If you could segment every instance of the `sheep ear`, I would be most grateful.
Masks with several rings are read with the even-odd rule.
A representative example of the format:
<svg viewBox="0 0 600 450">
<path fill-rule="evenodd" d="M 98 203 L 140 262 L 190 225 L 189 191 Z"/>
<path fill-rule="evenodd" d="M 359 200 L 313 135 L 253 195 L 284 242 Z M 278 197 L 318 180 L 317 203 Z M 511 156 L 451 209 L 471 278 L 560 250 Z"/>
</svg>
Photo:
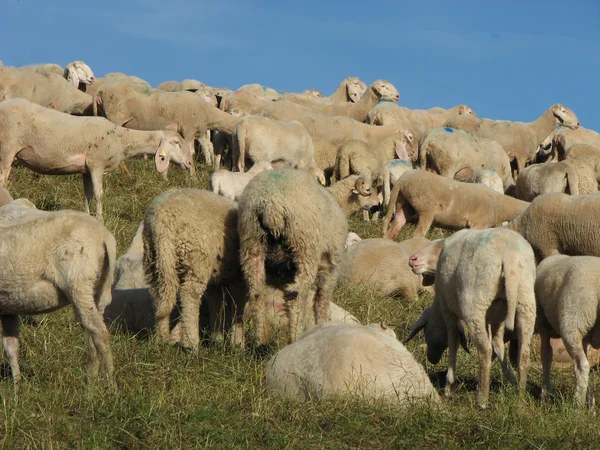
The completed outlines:
<svg viewBox="0 0 600 450">
<path fill-rule="evenodd" d="M 65 77 L 68 82 L 75 87 L 79 87 L 79 79 L 77 75 L 77 72 L 73 69 L 75 68 L 66 68 L 65 71 Z"/>
<path fill-rule="evenodd" d="M 407 344 L 415 335 L 425 327 L 428 321 L 429 317 L 429 307 L 423 311 L 423 313 L 415 323 L 409 334 L 402 343 Z"/>
<path fill-rule="evenodd" d="M 457 330 L 459 334 L 459 340 L 461 345 L 465 351 L 470 355 L 470 351 L 468 347 L 468 344 L 463 325 L 462 324 L 460 320 L 459 320 L 457 324 Z"/>
<path fill-rule="evenodd" d="M 388 327 L 388 325 L 386 321 L 382 321 L 381 320 L 380 325 L 383 330 L 386 330 Z"/>
<path fill-rule="evenodd" d="M 359 193 L 357 189 L 353 189 L 352 192 L 353 195 L 359 195 Z"/>
<path fill-rule="evenodd" d="M 169 130 L 177 132 L 179 132 L 179 126 L 178 122 L 174 122 L 165 126 L 165 130 Z"/>
<path fill-rule="evenodd" d="M 163 142 L 161 139 L 161 143 L 155 155 L 155 164 L 157 172 L 160 174 L 164 173 L 167 169 L 169 165 L 170 159 L 170 154 L 164 150 L 163 146 Z"/>
<path fill-rule="evenodd" d="M 408 160 L 410 159 L 408 150 L 407 150 L 406 146 L 406 142 L 402 140 L 395 140 L 394 142 L 396 157 L 397 155 L 398 159 L 404 160 Z"/>
</svg>

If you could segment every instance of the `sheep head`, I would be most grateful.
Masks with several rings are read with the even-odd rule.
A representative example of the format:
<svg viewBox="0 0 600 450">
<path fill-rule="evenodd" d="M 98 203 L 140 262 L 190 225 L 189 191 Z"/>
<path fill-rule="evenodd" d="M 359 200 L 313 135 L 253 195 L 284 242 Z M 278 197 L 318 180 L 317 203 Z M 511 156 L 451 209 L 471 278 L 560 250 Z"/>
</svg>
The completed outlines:
<svg viewBox="0 0 600 450">
<path fill-rule="evenodd" d="M 198 95 L 202 100 L 211 105 L 217 107 L 218 105 L 218 101 L 216 95 L 209 89 L 203 86 L 194 91 L 196 95 Z"/>
<path fill-rule="evenodd" d="M 394 85 L 384 80 L 376 80 L 370 87 L 380 100 L 385 101 L 389 101 L 396 102 L 400 100 L 400 95 L 398 91 Z"/>
<path fill-rule="evenodd" d="M 300 94 L 312 96 L 319 98 L 323 98 L 324 96 L 319 90 L 313 89 L 309 89 L 304 91 Z"/>
<path fill-rule="evenodd" d="M 469 106 L 465 105 L 459 105 L 458 108 L 457 115 L 471 115 L 475 117 L 477 117 L 477 115 Z"/>
<path fill-rule="evenodd" d="M 359 101 L 363 94 L 366 92 L 367 88 L 366 84 L 356 77 L 350 77 L 345 80 L 347 96 L 350 101 L 355 103 Z"/>
<path fill-rule="evenodd" d="M 414 273 L 418 275 L 423 275 L 422 286 L 429 286 L 434 284 L 436 269 L 444 245 L 445 239 L 438 239 L 431 242 L 422 247 L 410 257 L 408 263 Z"/>
<path fill-rule="evenodd" d="M 159 145 L 155 155 L 155 164 L 157 172 L 162 174 L 166 171 L 171 160 L 182 168 L 188 168 L 193 173 L 194 166 L 193 163 L 193 146 L 182 138 L 180 134 L 174 131 L 167 130 L 163 132 Z"/>
<path fill-rule="evenodd" d="M 346 239 L 344 247 L 346 249 L 350 246 L 362 240 L 357 234 L 353 232 L 349 232 Z"/>
<path fill-rule="evenodd" d="M 557 126 L 561 125 L 574 130 L 579 128 L 580 124 L 578 119 L 574 112 L 569 109 L 561 104 L 554 104 L 550 109 L 555 119 L 555 123 Z"/>
<path fill-rule="evenodd" d="M 394 143 L 395 153 L 398 159 L 407 161 L 416 162 L 418 157 L 418 150 L 414 144 L 415 144 L 414 136 L 412 132 L 403 130 L 393 135 L 392 139 Z"/>
<path fill-rule="evenodd" d="M 366 196 L 370 196 L 373 190 L 373 183 L 371 179 L 361 176 L 356 179 L 355 186 L 353 193 L 356 195 Z"/>
<path fill-rule="evenodd" d="M 94 82 L 95 78 L 93 73 L 90 67 L 86 64 L 81 61 L 73 61 L 66 66 L 64 72 L 64 76 L 73 86 L 78 87 L 80 82 L 90 86 Z"/>
</svg>

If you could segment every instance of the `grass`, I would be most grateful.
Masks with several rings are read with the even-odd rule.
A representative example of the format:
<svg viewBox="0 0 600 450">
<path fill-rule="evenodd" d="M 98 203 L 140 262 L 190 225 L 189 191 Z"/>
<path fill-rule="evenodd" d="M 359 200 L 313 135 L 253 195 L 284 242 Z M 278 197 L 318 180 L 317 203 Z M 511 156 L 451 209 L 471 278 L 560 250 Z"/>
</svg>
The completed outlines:
<svg viewBox="0 0 600 450">
<path fill-rule="evenodd" d="M 403 411 L 384 404 L 362 404 L 354 399 L 339 399 L 298 404 L 268 396 L 261 383 L 261 370 L 266 360 L 216 344 L 203 347 L 196 356 L 153 340 L 112 332 L 111 338 L 116 370 L 117 392 L 107 390 L 101 382 L 87 387 L 84 383 L 85 341 L 83 331 L 74 321 L 72 310 L 68 308 L 38 318 L 38 326 L 22 325 L 20 360 L 24 376 L 19 395 L 15 397 L 5 358 L 0 370 L 0 445 L 4 448 L 278 448 L 327 449 L 364 448 L 462 448 L 466 447 L 545 448 L 600 448 L 600 428 L 593 413 L 572 408 L 573 381 L 572 369 L 552 371 L 558 394 L 553 400 L 543 403 L 537 399 L 542 377 L 537 353 L 529 375 L 529 395 L 522 402 L 513 388 L 502 384 L 498 363 L 493 363 L 490 409 L 480 412 L 474 404 L 478 365 L 475 349 L 471 356 L 459 350 L 457 393 L 450 399 L 445 399 L 441 413 L 421 407 Z M 153 172 L 152 161 L 134 160 L 128 164 L 135 179 L 127 180 L 118 170 L 105 177 L 105 223 L 117 238 L 119 254 L 125 252 L 150 199 L 170 187 L 208 187 L 208 167 L 200 168 L 198 180 L 191 180 L 186 173 L 172 168 L 168 182 Z M 368 290 L 339 287 L 333 300 L 366 323 L 385 320 L 393 326 L 399 338 L 405 335 L 432 297 L 424 295 L 415 303 L 380 297 Z M 41 176 L 19 166 L 12 171 L 9 188 L 15 197 L 26 197 L 42 209 L 83 209 L 83 186 L 80 176 Z M 350 218 L 350 228 L 364 238 L 380 236 L 380 223 L 365 225 L 358 214 Z M 444 358 L 438 366 L 425 365 L 438 389 L 442 389 L 446 365 Z M 424 342 L 419 335 L 408 346 L 419 362 L 426 363 Z M 592 389 L 598 392 L 598 373 L 593 368 L 590 380 Z M 406 227 L 400 239 L 410 237 L 414 227 Z M 431 230 L 430 238 L 442 237 L 446 232 Z"/>
</svg>

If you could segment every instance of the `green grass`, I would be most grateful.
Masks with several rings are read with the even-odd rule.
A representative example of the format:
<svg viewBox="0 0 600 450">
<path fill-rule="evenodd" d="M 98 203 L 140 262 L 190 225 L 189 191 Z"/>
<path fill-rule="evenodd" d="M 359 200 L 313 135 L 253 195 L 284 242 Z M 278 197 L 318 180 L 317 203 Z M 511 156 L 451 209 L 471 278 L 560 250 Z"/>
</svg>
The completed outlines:
<svg viewBox="0 0 600 450">
<path fill-rule="evenodd" d="M 471 356 L 459 351 L 457 393 L 450 399 L 445 399 L 441 413 L 421 408 L 402 411 L 384 404 L 363 405 L 351 398 L 297 404 L 268 396 L 261 383 L 261 372 L 265 360 L 216 344 L 202 348 L 196 356 L 151 339 L 142 340 L 130 335 L 112 333 L 111 340 L 115 360 L 117 392 L 107 390 L 101 382 L 86 387 L 84 383 L 85 340 L 82 328 L 75 323 L 70 307 L 39 318 L 38 326 L 22 325 L 20 360 L 24 377 L 17 399 L 3 358 L 0 382 L 0 442 L 3 448 L 288 448 L 317 449 L 370 448 L 462 448 L 466 447 L 545 448 L 600 448 L 600 431 L 593 413 L 572 408 L 573 370 L 553 370 L 553 379 L 560 394 L 544 404 L 537 400 L 541 378 L 537 353 L 529 375 L 529 395 L 521 402 L 513 387 L 502 385 L 499 364 L 493 363 L 490 410 L 480 412 L 474 403 L 478 366 L 475 348 Z M 125 251 L 151 198 L 170 187 L 207 187 L 208 167 L 200 168 L 198 180 L 191 180 L 186 173 L 173 168 L 168 182 L 153 172 L 152 161 L 136 160 L 128 164 L 135 178 L 129 181 L 118 170 L 105 177 L 105 223 L 117 238 L 119 254 Z M 334 300 L 366 323 L 387 320 L 401 339 L 431 300 L 431 296 L 423 296 L 415 303 L 380 297 L 367 289 L 337 288 Z M 13 168 L 9 188 L 15 197 L 27 197 L 42 209 L 84 209 L 81 177 L 41 176 L 21 167 Z M 381 223 L 363 224 L 357 214 L 350 219 L 350 228 L 364 238 L 380 236 Z M 445 358 L 437 366 L 425 365 L 440 390 L 446 367 Z M 426 363 L 423 339 L 419 336 L 408 345 L 418 361 Z M 593 369 L 590 380 L 593 391 L 599 393 L 598 372 Z M 415 227 L 407 227 L 399 239 L 410 237 Z M 433 229 L 429 238 L 442 237 L 447 233 Z"/>
</svg>

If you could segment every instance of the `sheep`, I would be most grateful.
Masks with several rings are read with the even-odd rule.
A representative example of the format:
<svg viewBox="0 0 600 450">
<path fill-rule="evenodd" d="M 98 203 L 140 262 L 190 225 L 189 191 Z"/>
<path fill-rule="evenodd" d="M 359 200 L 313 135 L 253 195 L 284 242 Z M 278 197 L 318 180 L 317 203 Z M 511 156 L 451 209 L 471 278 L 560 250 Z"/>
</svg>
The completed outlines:
<svg viewBox="0 0 600 450">
<path fill-rule="evenodd" d="M 285 94 L 284 92 L 268 87 L 263 86 L 257 83 L 243 85 L 237 89 L 239 90 L 246 91 L 263 98 L 268 101 L 273 101 L 278 99 Z"/>
<path fill-rule="evenodd" d="M 555 104 L 549 108 L 537 119 L 532 122 L 516 122 L 482 119 L 471 116 L 457 116 L 449 118 L 444 125 L 446 127 L 466 130 L 478 136 L 495 140 L 501 144 L 511 160 L 515 159 L 517 173 L 524 169 L 527 163 L 534 160 L 540 144 L 555 128 L 561 125 L 568 128 L 576 129 L 580 126 L 577 117 L 571 110 L 560 104 Z"/>
<path fill-rule="evenodd" d="M 480 407 L 485 408 L 489 397 L 490 371 L 493 350 L 501 363 L 504 375 L 510 381 L 514 381 L 514 374 L 504 355 L 504 330 L 515 331 L 518 338 L 518 356 L 519 388 L 521 395 L 525 392 L 530 346 L 533 335 L 536 315 L 536 303 L 534 289 L 536 266 L 532 248 L 519 234 L 502 228 L 479 230 L 462 230 L 447 238 L 435 240 L 420 249 L 410 257 L 409 263 L 414 273 L 434 275 L 435 293 L 433 304 L 425 310 L 412 328 L 404 343 L 409 342 L 420 330 L 424 329 L 428 360 L 436 365 L 446 348 L 449 348 L 446 395 L 450 395 L 455 379 L 455 368 L 458 337 L 467 351 L 460 319 L 465 322 L 478 350 L 480 364 L 477 400 Z"/>
<path fill-rule="evenodd" d="M 246 116 L 240 118 L 233 131 L 232 138 L 233 167 L 241 172 L 245 171 L 246 161 L 249 160 L 253 162 L 262 161 L 272 162 L 277 161 L 285 161 L 292 167 L 307 170 L 316 168 L 312 139 L 302 124 L 297 121 L 284 122 L 258 116 Z"/>
<path fill-rule="evenodd" d="M 411 215 L 415 212 L 420 218 L 414 236 L 419 237 L 425 236 L 432 224 L 442 228 L 452 229 L 469 228 L 480 229 L 499 225 L 514 218 L 528 207 L 529 203 L 500 194 L 487 186 L 479 184 L 462 183 L 436 174 L 417 169 L 402 175 L 393 187 L 387 213 L 383 223 L 383 236 L 394 240 Z M 392 227 L 388 230 L 392 216 L 395 216 Z"/>
<path fill-rule="evenodd" d="M 420 143 L 418 152 L 419 166 L 423 170 L 430 169 L 443 176 L 461 181 L 471 176 L 473 172 L 483 169 L 495 171 L 502 178 L 504 191 L 514 183 L 509 159 L 503 147 L 494 140 L 483 138 L 466 131 L 440 127 L 431 129 Z"/>
<path fill-rule="evenodd" d="M 139 77 L 126 75 L 124 74 L 114 73 L 112 74 L 107 74 L 103 77 L 95 78 L 94 83 L 89 85 L 80 85 L 80 89 L 84 88 L 84 92 L 85 92 L 93 98 L 95 97 L 100 88 L 106 84 L 118 81 L 122 81 L 126 80 L 131 83 L 138 85 L 144 88 L 151 89 L 151 85 Z"/>
<path fill-rule="evenodd" d="M 504 192 L 503 182 L 501 178 L 495 171 L 491 170 L 478 170 L 465 180 L 465 182 L 470 183 L 478 183 L 483 184 L 489 187 L 502 195 Z"/>
<path fill-rule="evenodd" d="M 296 341 L 307 321 L 306 317 L 312 306 L 316 324 L 327 320 L 332 293 L 336 282 L 336 270 L 348 231 L 348 226 L 345 215 L 333 195 L 327 192 L 309 173 L 300 170 L 285 169 L 263 172 L 252 179 L 240 197 L 238 228 L 240 243 L 240 258 L 243 272 L 249 291 L 247 308 L 254 323 L 256 340 L 259 345 L 268 342 L 268 331 L 265 326 L 265 310 L 264 287 L 266 283 L 273 285 L 283 285 L 289 323 L 287 338 L 288 343 Z M 314 292 L 313 305 L 309 304 Z"/>
<path fill-rule="evenodd" d="M 13 199 L 9 192 L 4 188 L 5 187 L 0 186 L 0 207 L 5 205 L 13 201 Z"/>
<path fill-rule="evenodd" d="M 319 98 L 324 98 L 324 95 L 319 90 L 313 89 L 307 89 L 300 94 L 305 95 L 313 96 Z"/>
<path fill-rule="evenodd" d="M 552 141 L 552 155 L 556 155 L 559 161 L 563 160 L 571 146 L 578 144 L 586 144 L 600 149 L 600 133 L 590 129 L 580 127 L 576 129 L 562 128 L 556 132 Z"/>
<path fill-rule="evenodd" d="M 330 184 L 333 180 L 334 170 L 337 152 L 339 147 L 337 143 L 328 139 L 312 138 L 313 146 L 314 158 L 316 166 L 323 170 L 326 180 L 326 184 Z"/>
<path fill-rule="evenodd" d="M 0 208 L 0 245 L 3 261 L 0 267 L 0 318 L 3 329 L 3 345 L 9 359 L 15 385 L 19 383 L 21 376 L 18 360 L 19 334 L 19 315 L 32 315 L 50 312 L 72 303 L 76 316 L 88 335 L 88 353 L 86 371 L 88 379 L 97 377 L 101 363 L 104 372 L 111 385 L 114 368 L 108 331 L 102 319 L 103 310 L 111 299 L 110 287 L 112 282 L 116 253 L 116 243 L 114 237 L 100 222 L 86 214 L 68 210 L 53 212 L 40 211 L 23 205 L 20 217 L 4 222 L 2 209 L 14 207 L 15 201 Z"/>
<path fill-rule="evenodd" d="M 376 190 L 371 189 L 369 181 L 358 175 L 351 175 L 351 176 L 337 182 L 326 188 L 328 192 L 332 195 L 346 216 L 361 210 L 368 210 L 379 205 L 381 200 Z"/>
<path fill-rule="evenodd" d="M 362 240 L 359 235 L 353 232 L 349 232 L 344 245 L 344 249 L 347 249 L 352 245 Z"/>
<path fill-rule="evenodd" d="M 301 105 L 285 100 L 268 103 L 261 111 L 262 116 L 281 121 L 289 121 L 296 120 L 303 124 L 312 138 L 326 139 L 339 144 L 352 139 L 373 142 L 381 140 L 402 130 L 395 126 L 376 126 L 365 124 L 345 116 L 329 116 L 310 107 Z"/>
<path fill-rule="evenodd" d="M 527 209 L 508 223 L 505 227 L 509 229 L 520 233 L 531 245 L 539 261 L 558 253 L 575 256 L 579 255 L 600 256 L 600 231 L 597 226 L 600 215 L 600 196 L 594 194 L 573 196 L 562 193 L 548 193 L 535 198 Z"/>
<path fill-rule="evenodd" d="M 225 164 L 229 169 L 233 169 L 232 140 L 232 134 L 217 130 L 213 132 L 213 152 L 214 150 L 213 168 L 215 171 L 219 169 L 224 156 L 225 156 L 225 148 L 228 148 L 227 161 Z M 227 112 L 235 117 L 240 118 L 248 115 L 247 111 L 237 108 L 233 108 Z"/>
<path fill-rule="evenodd" d="M 77 115 L 91 115 L 93 100 L 91 96 L 79 90 L 61 76 L 54 73 L 41 72 L 36 70 L 23 70 L 18 68 L 2 66 L 0 70 L 0 101 L 18 98 L 27 99 L 42 106 L 54 109 L 65 113 Z"/>
<path fill-rule="evenodd" d="M 540 308 L 536 325 L 536 332 L 540 332 L 543 375 L 542 395 L 545 396 L 552 388 L 550 374 L 553 354 L 549 339 L 562 337 L 567 351 L 573 360 L 576 383 L 574 401 L 577 406 L 584 406 L 587 398 L 588 405 L 593 407 L 594 399 L 593 393 L 588 390 L 590 364 L 586 355 L 590 344 L 596 349 L 600 348 L 600 342 L 598 333 L 600 298 L 597 286 L 589 280 L 596 280 L 600 273 L 600 258 L 592 256 L 576 256 L 554 255 L 545 259 L 538 265 L 535 286 L 535 293 Z"/>
<path fill-rule="evenodd" d="M 579 180 L 576 172 L 568 163 L 564 162 L 551 162 L 543 164 L 534 164 L 523 169 L 516 182 L 516 197 L 522 200 L 530 202 L 536 197 L 545 193 L 552 192 L 561 192 L 568 193 L 572 195 L 579 195 Z"/>
<path fill-rule="evenodd" d="M 590 194 L 598 192 L 598 180 L 600 180 L 600 148 L 585 144 L 572 144 L 569 148 L 563 161 L 574 170 L 578 178 L 578 188 L 579 194 Z"/>
<path fill-rule="evenodd" d="M 367 90 L 367 85 L 358 78 L 354 77 L 350 77 L 343 80 L 338 86 L 331 96 L 320 98 L 315 98 L 305 93 L 299 94 L 286 94 L 281 96 L 279 100 L 289 100 L 307 106 L 312 106 L 318 103 L 321 104 L 330 104 L 336 102 L 352 102 L 357 103 Z"/>
<path fill-rule="evenodd" d="M 401 175 L 410 170 L 416 169 L 414 162 L 402 159 L 395 159 L 387 162 L 385 165 L 382 172 L 383 186 L 383 202 L 384 210 L 387 211 L 390 199 L 390 192 L 394 185 Z"/>
<path fill-rule="evenodd" d="M 195 92 L 207 86 L 205 84 L 197 80 L 191 79 L 185 79 L 180 82 L 172 81 L 163 82 L 156 87 L 156 89 L 171 92 L 186 91 L 190 91 Z"/>
<path fill-rule="evenodd" d="M 223 97 L 220 103 L 219 108 L 225 112 L 229 112 L 233 109 L 241 109 L 252 115 L 259 114 L 264 107 L 271 102 L 267 101 L 264 97 L 258 96 L 246 90 L 236 90 L 238 91 L 228 93 Z"/>
<path fill-rule="evenodd" d="M 398 243 L 382 238 L 365 239 L 352 245 L 343 252 L 341 262 L 339 266 L 339 283 L 353 286 L 364 285 L 371 286 L 380 296 L 396 296 L 413 301 L 418 298 L 418 293 L 426 291 L 432 292 L 431 288 L 424 284 L 421 276 L 412 273 L 407 263 L 410 256 L 417 250 L 427 244 L 429 240 L 421 237 L 417 237 Z"/>
<path fill-rule="evenodd" d="M 239 242 L 237 232 L 238 213 L 234 203 L 208 191 L 193 189 L 170 190 L 155 198 L 146 210 L 143 222 L 143 244 L 144 248 L 143 265 L 150 294 L 154 300 L 156 335 L 162 341 L 169 342 L 170 332 L 170 316 L 179 298 L 180 308 L 181 346 L 197 353 L 199 344 L 199 315 L 202 296 L 207 287 L 228 284 L 233 289 L 241 280 L 239 257 Z M 243 342 L 243 330 L 241 326 L 243 303 L 235 306 L 233 331 L 231 335 L 232 343 L 241 346 Z"/>
<path fill-rule="evenodd" d="M 90 67 L 82 61 L 73 61 L 63 68 L 56 64 L 41 64 L 37 65 L 20 67 L 19 70 L 30 71 L 34 71 L 42 73 L 53 73 L 63 77 L 75 87 L 86 93 L 85 86 L 91 85 L 95 79 L 94 75 Z"/>
<path fill-rule="evenodd" d="M 298 341 L 282 349 L 271 358 L 264 369 L 265 384 L 269 392 L 287 398 L 299 401 L 306 401 L 314 398 L 318 399 L 351 394 L 367 401 L 381 400 L 404 407 L 419 403 L 435 405 L 441 400 L 423 368 L 397 339 L 395 333 L 383 323 L 370 325 L 325 323 L 317 325 L 302 335 Z"/>
<path fill-rule="evenodd" d="M 24 99 L 13 99 L 0 103 L 0 184 L 7 187 L 12 162 L 15 157 L 30 169 L 43 174 L 63 175 L 77 173 L 82 173 L 86 200 L 85 211 L 89 214 L 90 210 L 89 205 L 93 195 L 97 199 L 96 217 L 102 221 L 103 174 L 113 171 L 124 159 L 140 154 L 155 154 L 155 165 L 158 172 L 163 173 L 167 168 L 171 160 L 187 168 L 193 168 L 193 156 L 188 146 L 178 133 L 171 131 L 143 131 L 129 130 L 115 125 L 103 118 L 93 117 L 76 117 L 43 107 Z"/>
<path fill-rule="evenodd" d="M 248 172 L 234 173 L 222 169 L 213 173 L 210 178 L 210 183 L 211 191 L 229 200 L 237 201 L 242 192 L 250 180 L 259 173 L 265 170 L 273 170 L 273 169 L 269 161 L 259 161 L 251 167 Z"/>
</svg>

